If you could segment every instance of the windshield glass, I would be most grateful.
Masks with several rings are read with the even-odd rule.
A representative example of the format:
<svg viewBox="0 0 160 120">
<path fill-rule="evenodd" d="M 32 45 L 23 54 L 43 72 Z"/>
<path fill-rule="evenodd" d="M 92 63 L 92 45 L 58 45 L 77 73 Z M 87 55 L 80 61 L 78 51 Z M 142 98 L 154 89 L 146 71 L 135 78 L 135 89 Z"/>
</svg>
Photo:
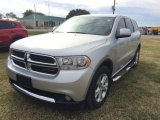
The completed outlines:
<svg viewBox="0 0 160 120">
<path fill-rule="evenodd" d="M 53 32 L 58 33 L 64 32 L 67 33 L 74 33 L 85 34 L 102 35 L 109 35 L 112 29 L 112 28 L 114 21 L 115 18 L 113 17 L 103 17 L 87 16 L 83 16 L 79 17 L 74 17 L 68 20 L 60 26 Z"/>
</svg>

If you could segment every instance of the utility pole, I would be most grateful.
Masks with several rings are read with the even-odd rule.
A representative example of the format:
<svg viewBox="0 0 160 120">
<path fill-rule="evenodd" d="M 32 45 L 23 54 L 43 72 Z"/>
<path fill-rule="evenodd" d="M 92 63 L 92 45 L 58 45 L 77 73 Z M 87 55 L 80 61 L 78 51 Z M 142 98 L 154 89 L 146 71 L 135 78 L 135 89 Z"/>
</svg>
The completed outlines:
<svg viewBox="0 0 160 120">
<path fill-rule="evenodd" d="M 36 5 L 34 3 L 34 11 L 36 14 Z"/>
<path fill-rule="evenodd" d="M 116 0 L 114 0 L 114 5 L 112 6 L 113 14 L 115 13 L 115 4 Z"/>
<path fill-rule="evenodd" d="M 50 8 L 49 4 L 49 0 L 48 1 L 48 16 L 50 16 L 50 9 L 49 6 Z"/>
<path fill-rule="evenodd" d="M 35 19 L 36 7 L 34 3 L 34 11 L 33 15 L 34 21 L 34 25 L 36 28 L 36 17 Z"/>
</svg>

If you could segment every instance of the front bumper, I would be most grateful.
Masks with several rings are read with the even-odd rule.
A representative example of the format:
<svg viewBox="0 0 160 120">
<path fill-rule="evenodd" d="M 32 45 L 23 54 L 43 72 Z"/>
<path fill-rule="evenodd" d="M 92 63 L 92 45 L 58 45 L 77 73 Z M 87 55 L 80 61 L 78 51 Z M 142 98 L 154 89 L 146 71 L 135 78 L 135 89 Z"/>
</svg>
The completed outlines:
<svg viewBox="0 0 160 120">
<path fill-rule="evenodd" d="M 55 99 L 53 98 L 42 96 L 31 92 L 19 86 L 14 83 L 11 82 L 11 84 L 15 90 L 16 90 L 28 96 L 36 98 L 42 100 L 53 103 L 55 103 Z"/>
<path fill-rule="evenodd" d="M 65 101 L 66 100 L 62 101 L 62 99 L 53 99 L 55 98 L 50 96 L 57 94 L 55 95 L 61 96 L 61 98 L 65 98 L 65 96 L 69 96 L 71 98 L 72 102 L 79 102 L 84 101 L 87 93 L 90 82 L 90 79 L 92 75 L 93 70 L 89 67 L 85 69 L 81 70 L 69 70 L 67 71 L 61 70 L 57 76 L 55 77 L 46 75 L 42 75 L 37 73 L 32 73 L 32 72 L 18 67 L 13 65 L 10 59 L 9 57 L 6 66 L 6 68 L 8 76 L 10 79 L 11 83 L 14 88 L 22 93 L 32 97 L 40 99 L 46 101 L 54 103 L 56 103 L 60 101 L 62 102 L 67 102 Z M 17 80 L 16 76 L 17 74 L 31 78 L 32 85 L 32 89 L 30 89 L 24 88 L 17 84 Z M 40 94 L 43 93 L 47 93 L 47 95 L 45 94 Z M 38 90 L 38 95 L 37 93 Z"/>
</svg>

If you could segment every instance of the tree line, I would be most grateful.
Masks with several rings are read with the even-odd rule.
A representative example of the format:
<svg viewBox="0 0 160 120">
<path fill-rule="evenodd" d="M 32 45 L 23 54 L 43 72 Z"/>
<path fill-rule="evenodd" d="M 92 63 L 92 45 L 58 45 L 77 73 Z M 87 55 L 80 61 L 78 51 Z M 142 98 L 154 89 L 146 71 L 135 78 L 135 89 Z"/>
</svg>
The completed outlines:
<svg viewBox="0 0 160 120">
<path fill-rule="evenodd" d="M 68 19 L 74 16 L 82 15 L 89 14 L 90 14 L 90 12 L 82 9 L 74 9 L 70 11 L 66 17 L 66 19 Z M 0 13 L 0 18 L 4 18 L 2 17 L 9 18 L 18 18 L 17 15 L 12 12 L 8 13 L 7 13 L 4 15 Z M 28 9 L 30 10 L 26 10 L 23 14 L 23 17 L 25 17 L 34 13 L 35 14 L 44 15 L 46 15 L 40 12 L 33 12 L 35 11 Z"/>
</svg>

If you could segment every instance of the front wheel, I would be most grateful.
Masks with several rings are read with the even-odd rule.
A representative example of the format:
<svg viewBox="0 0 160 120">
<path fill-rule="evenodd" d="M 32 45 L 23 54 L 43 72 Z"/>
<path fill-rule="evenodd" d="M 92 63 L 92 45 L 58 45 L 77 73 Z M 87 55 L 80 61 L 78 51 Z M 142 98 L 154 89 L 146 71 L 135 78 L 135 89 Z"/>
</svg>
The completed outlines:
<svg viewBox="0 0 160 120">
<path fill-rule="evenodd" d="M 110 72 L 108 68 L 109 67 L 103 66 L 101 66 L 97 71 L 92 80 L 90 88 L 88 92 L 87 100 L 87 104 L 89 108 L 94 109 L 96 109 L 102 106 L 106 100 L 107 96 L 108 96 L 111 83 L 111 77 Z"/>
</svg>

